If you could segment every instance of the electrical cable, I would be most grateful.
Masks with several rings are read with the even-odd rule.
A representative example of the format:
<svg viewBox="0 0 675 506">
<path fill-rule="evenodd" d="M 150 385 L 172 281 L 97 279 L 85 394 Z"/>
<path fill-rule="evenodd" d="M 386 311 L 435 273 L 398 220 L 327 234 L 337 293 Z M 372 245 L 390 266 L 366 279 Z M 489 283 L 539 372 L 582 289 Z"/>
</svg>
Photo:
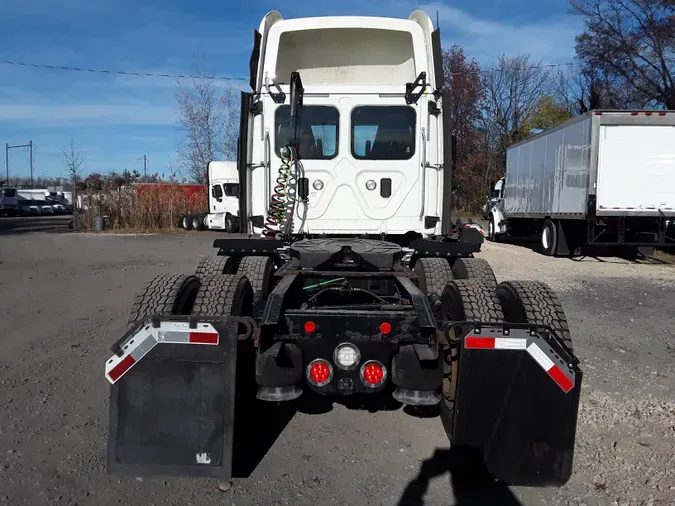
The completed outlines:
<svg viewBox="0 0 675 506">
<path fill-rule="evenodd" d="M 230 81 L 248 81 L 249 77 L 217 76 L 204 76 L 184 74 L 178 74 L 143 72 L 74 67 L 70 66 L 35 63 L 12 60 L 0 60 L 0 64 L 46 69 L 79 72 L 98 73 L 112 75 L 123 75 L 141 77 L 151 77 L 185 79 L 200 79 Z M 501 72 L 515 72 L 525 70 L 535 70 L 539 69 L 581 66 L 586 64 L 601 63 L 606 63 L 606 60 L 587 60 L 589 61 L 568 62 L 549 64 L 535 64 L 522 67 L 515 67 L 499 68 L 493 67 L 481 69 L 475 71 L 459 72 L 449 72 L 448 77 L 478 74 L 483 74 Z M 625 62 L 635 60 L 631 58 L 617 58 L 610 61 L 615 62 Z M 675 58 L 664 58 L 663 61 L 667 63 L 675 63 Z"/>
</svg>

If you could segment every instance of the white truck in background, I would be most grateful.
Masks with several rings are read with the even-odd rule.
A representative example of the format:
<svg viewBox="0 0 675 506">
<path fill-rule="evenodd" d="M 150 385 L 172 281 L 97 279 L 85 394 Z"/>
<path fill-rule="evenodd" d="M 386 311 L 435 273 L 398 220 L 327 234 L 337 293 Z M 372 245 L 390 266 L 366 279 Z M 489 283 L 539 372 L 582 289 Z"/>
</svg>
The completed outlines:
<svg viewBox="0 0 675 506">
<path fill-rule="evenodd" d="M 0 215 L 9 216 L 15 216 L 19 214 L 19 209 L 17 199 L 17 190 L 12 187 L 5 186 L 6 181 L 2 181 L 0 184 Z"/>
<path fill-rule="evenodd" d="M 237 161 L 213 161 L 208 164 L 207 175 L 208 179 L 207 184 L 208 213 L 201 213 L 187 214 L 181 218 L 181 227 L 186 230 L 203 230 L 208 229 L 223 230 L 229 233 L 239 232 L 239 182 Z"/>
<path fill-rule="evenodd" d="M 617 111 L 595 110 L 514 145 L 507 150 L 506 176 L 494 184 L 490 197 L 497 199 L 488 208 L 488 238 L 493 241 L 507 235 L 516 236 L 539 234 L 541 251 L 545 254 L 564 256 L 580 254 L 588 246 L 617 247 L 632 256 L 639 254 L 650 255 L 654 247 L 675 246 L 675 111 Z"/>
</svg>

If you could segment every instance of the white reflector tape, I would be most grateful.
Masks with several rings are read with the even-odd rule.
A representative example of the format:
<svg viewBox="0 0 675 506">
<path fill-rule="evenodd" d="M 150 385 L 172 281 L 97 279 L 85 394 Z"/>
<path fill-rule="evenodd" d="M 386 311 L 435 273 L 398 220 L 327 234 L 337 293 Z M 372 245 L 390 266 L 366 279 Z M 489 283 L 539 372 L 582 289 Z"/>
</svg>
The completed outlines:
<svg viewBox="0 0 675 506">
<path fill-rule="evenodd" d="M 153 334 L 152 329 L 144 328 L 122 347 L 124 354 L 122 357 L 114 356 L 106 363 L 106 377 L 112 385 L 125 374 L 141 359 L 157 344 L 157 340 Z"/>
<path fill-rule="evenodd" d="M 548 358 L 537 344 L 533 343 L 527 348 L 528 353 L 540 364 L 545 371 L 549 371 L 548 370 L 555 365 L 552 360 Z"/>
<path fill-rule="evenodd" d="M 519 338 L 495 338 L 495 349 L 514 350 L 526 350 L 527 346 L 527 340 Z"/>
<path fill-rule="evenodd" d="M 111 384 L 115 383 L 159 343 L 174 344 L 188 344 L 219 345 L 219 334 L 211 324 L 200 323 L 196 328 L 190 328 L 188 323 L 182 322 L 160 322 L 159 328 L 148 326 L 142 328 L 122 346 L 123 355 L 119 358 L 116 354 L 106 362 L 106 377 Z"/>
<path fill-rule="evenodd" d="M 574 379 L 564 372 L 564 370 L 553 362 L 536 343 L 531 343 L 527 349 L 528 353 L 537 361 L 548 374 L 566 393 L 572 390 L 574 386 Z"/>
</svg>

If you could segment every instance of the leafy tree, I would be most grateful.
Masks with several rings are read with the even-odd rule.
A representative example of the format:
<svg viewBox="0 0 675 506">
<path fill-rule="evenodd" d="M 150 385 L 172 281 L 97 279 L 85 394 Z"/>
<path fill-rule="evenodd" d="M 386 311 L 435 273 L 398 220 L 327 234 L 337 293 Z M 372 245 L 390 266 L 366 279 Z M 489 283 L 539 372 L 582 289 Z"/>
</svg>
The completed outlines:
<svg viewBox="0 0 675 506">
<path fill-rule="evenodd" d="M 558 102 L 554 96 L 547 95 L 540 98 L 536 103 L 528 119 L 523 124 L 523 130 L 530 133 L 532 129 L 542 130 L 548 130 L 572 118 L 572 113 L 566 104 Z"/>
<path fill-rule="evenodd" d="M 618 91 L 618 97 L 614 97 L 614 102 L 626 108 L 636 103 L 638 107 L 654 106 L 675 109 L 675 2 L 671 0 L 570 0 L 573 12 L 585 19 L 585 30 L 576 37 L 576 51 L 579 58 L 585 65 L 584 72 L 592 74 L 588 77 L 604 76 L 608 86 L 604 91 Z M 602 97 L 603 93 L 596 80 L 594 90 Z"/>
</svg>

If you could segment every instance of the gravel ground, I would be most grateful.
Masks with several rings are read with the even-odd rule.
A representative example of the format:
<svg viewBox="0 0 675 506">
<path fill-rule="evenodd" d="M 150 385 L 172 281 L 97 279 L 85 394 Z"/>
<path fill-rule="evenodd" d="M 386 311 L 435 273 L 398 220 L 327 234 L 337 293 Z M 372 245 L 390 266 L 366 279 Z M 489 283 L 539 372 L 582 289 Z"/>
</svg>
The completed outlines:
<svg viewBox="0 0 675 506">
<path fill-rule="evenodd" d="M 494 500 L 477 500 L 452 479 L 453 459 L 438 418 L 418 418 L 399 410 L 371 413 L 335 405 L 330 412 L 318 415 L 297 413 L 247 479 L 235 479 L 233 487 L 223 493 L 213 480 L 121 478 L 105 475 L 108 387 L 102 372 L 108 346 L 118 337 L 133 294 L 145 282 L 160 272 L 190 272 L 202 256 L 211 254 L 212 233 L 144 236 L 27 233 L 2 237 L 0 249 L 0 337 L 0 504 L 152 505 L 273 504 L 423 504 L 417 495 L 434 505 L 506 504 L 675 505 L 675 331 L 669 327 L 675 314 L 675 267 L 667 265 L 628 262 L 617 259 L 550 259 L 518 246 L 487 243 L 479 256 L 489 259 L 499 279 L 537 279 L 547 281 L 560 295 L 570 322 L 576 351 L 585 372 L 575 458 L 575 473 L 568 485 L 560 489 L 522 489 L 493 491 Z M 262 418 L 253 429 L 258 430 L 276 420 Z"/>
</svg>

